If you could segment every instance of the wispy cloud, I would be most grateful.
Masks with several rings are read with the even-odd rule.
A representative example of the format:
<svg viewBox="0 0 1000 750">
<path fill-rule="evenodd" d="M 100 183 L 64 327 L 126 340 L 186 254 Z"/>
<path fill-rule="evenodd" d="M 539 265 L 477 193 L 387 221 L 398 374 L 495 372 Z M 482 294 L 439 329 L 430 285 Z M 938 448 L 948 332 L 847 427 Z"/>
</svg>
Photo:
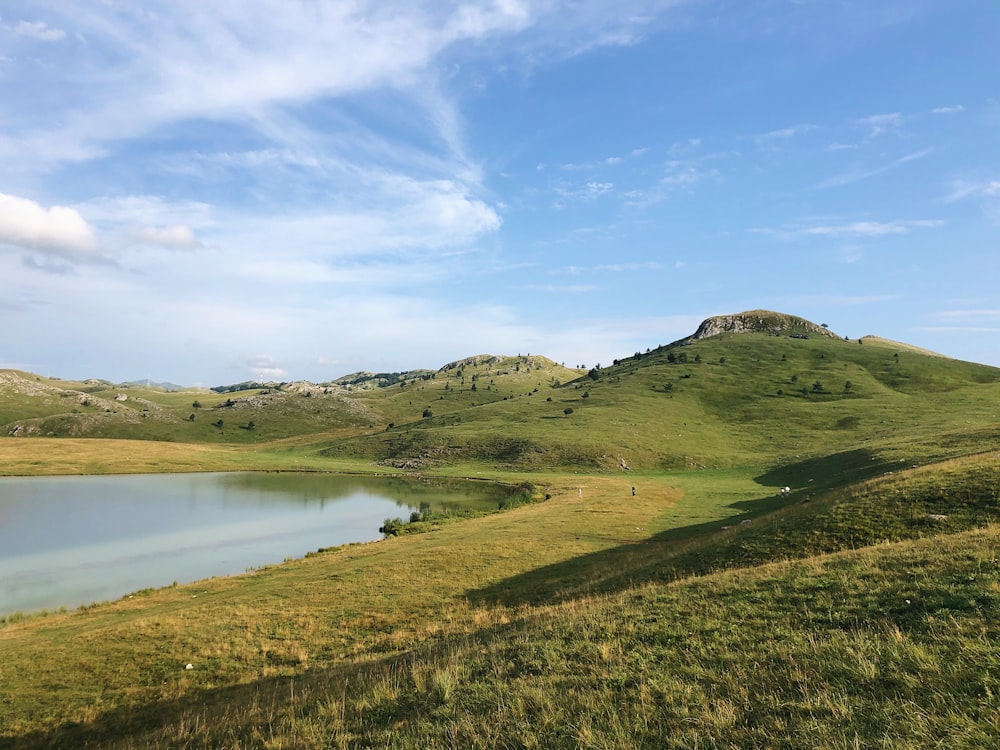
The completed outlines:
<svg viewBox="0 0 1000 750">
<path fill-rule="evenodd" d="M 959 179 L 952 182 L 949 194 L 944 199 L 946 203 L 953 203 L 965 200 L 973 200 L 977 202 L 984 215 L 990 222 L 1000 225 L 1000 180 L 992 179 Z"/>
<path fill-rule="evenodd" d="M 931 113 L 940 115 L 953 114 L 964 111 L 964 107 L 961 105 L 956 105 L 950 106 L 937 107 L 931 110 Z"/>
<path fill-rule="evenodd" d="M 592 202 L 612 192 L 614 188 L 614 184 L 610 182 L 604 182 L 596 180 L 588 180 L 587 182 L 577 185 L 557 185 L 554 190 L 558 198 L 555 204 L 557 208 L 563 208 L 572 203 L 583 202 Z"/>
<path fill-rule="evenodd" d="M 972 320 L 977 321 L 995 321 L 1000 322 L 1000 309 L 980 308 L 982 309 L 960 309 L 946 310 L 934 312 L 929 315 L 930 319 L 946 322 L 960 322 Z"/>
<path fill-rule="evenodd" d="M 703 156 L 694 156 L 682 159 L 671 159 L 664 164 L 663 173 L 652 185 L 632 189 L 624 192 L 625 204 L 631 207 L 643 209 L 648 208 L 668 199 L 672 194 L 693 192 L 701 183 L 719 178 L 722 174 L 718 168 L 710 165 L 711 161 L 729 156 L 731 154 L 711 154 Z"/>
<path fill-rule="evenodd" d="M 887 222 L 861 221 L 842 224 L 797 225 L 787 225 L 776 228 L 756 228 L 749 231 L 756 233 L 774 235 L 786 239 L 808 237 L 819 237 L 835 239 L 841 238 L 852 239 L 865 238 L 870 239 L 907 234 L 915 230 L 937 228 L 945 225 L 945 221 L 937 219 L 926 219 L 922 220 L 899 220 Z"/>
<path fill-rule="evenodd" d="M 66 37 L 66 33 L 61 29 L 53 28 L 41 21 L 29 21 L 23 20 L 16 23 L 3 26 L 16 35 L 44 42 L 52 42 L 61 40 Z"/>
<path fill-rule="evenodd" d="M 551 293 L 559 293 L 576 294 L 592 292 L 598 290 L 599 286 L 588 284 L 582 285 L 529 285 L 527 288 L 532 291 Z"/>
<path fill-rule="evenodd" d="M 856 150 L 861 147 L 857 144 L 835 142 L 826 146 L 825 150 L 828 151 Z"/>
<path fill-rule="evenodd" d="M 854 168 L 817 183 L 811 189 L 822 189 L 839 187 L 859 182 L 891 171 L 906 164 L 924 158 L 933 151 L 929 148 L 907 154 L 879 167 L 873 168 Z"/>
<path fill-rule="evenodd" d="M 990 198 L 1000 196 L 1000 180 L 963 180 L 955 180 L 952 185 L 952 189 L 948 196 L 946 196 L 945 201 L 950 203 L 962 200 L 968 198 Z"/>
<path fill-rule="evenodd" d="M 614 167 L 626 163 L 627 160 L 639 157 L 646 153 L 648 149 L 642 148 L 640 149 L 634 149 L 629 153 L 625 155 L 613 155 L 597 160 L 578 162 L 568 162 L 560 165 L 559 169 L 569 172 L 578 171 L 592 171 L 599 170 L 606 167 Z M 540 168 L 544 168 L 544 165 L 539 165 Z"/>
<path fill-rule="evenodd" d="M 269 355 L 257 355 L 249 357 L 243 364 L 246 370 L 253 374 L 256 379 L 264 381 L 275 380 L 286 378 L 288 374 L 287 370 L 282 367 Z"/>
<path fill-rule="evenodd" d="M 130 230 L 128 234 L 128 239 L 132 244 L 161 247 L 171 249 L 193 249 L 202 245 L 189 227 L 181 225 L 163 227 L 149 227 Z"/>
<path fill-rule="evenodd" d="M 776 148 L 779 144 L 790 141 L 798 136 L 813 130 L 817 127 L 810 124 L 800 124 L 778 129 L 764 133 L 756 134 L 748 138 L 755 143 L 758 148 Z"/>
<path fill-rule="evenodd" d="M 614 273 L 644 271 L 657 271 L 663 268 L 663 264 L 653 261 L 648 262 L 623 263 L 600 265 L 595 268 L 600 272 L 610 272 Z"/>
<path fill-rule="evenodd" d="M 873 115 L 856 119 L 855 123 L 867 130 L 867 139 L 874 139 L 901 126 L 904 121 L 904 116 L 900 113 L 890 113 Z"/>
</svg>

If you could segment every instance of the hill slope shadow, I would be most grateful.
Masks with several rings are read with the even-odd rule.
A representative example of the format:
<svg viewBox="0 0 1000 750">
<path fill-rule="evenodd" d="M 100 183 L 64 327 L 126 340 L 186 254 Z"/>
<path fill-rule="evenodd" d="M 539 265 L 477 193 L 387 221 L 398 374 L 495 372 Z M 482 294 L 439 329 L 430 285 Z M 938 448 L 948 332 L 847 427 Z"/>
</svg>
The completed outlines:
<svg viewBox="0 0 1000 750">
<path fill-rule="evenodd" d="M 823 517 L 836 498 L 837 490 L 903 468 L 900 462 L 885 462 L 868 450 L 859 449 L 787 464 L 755 477 L 757 483 L 770 487 L 791 486 L 796 488 L 787 498 L 772 494 L 733 503 L 728 507 L 742 510 L 746 515 L 668 529 L 644 540 L 627 543 L 529 571 L 466 593 L 471 603 L 483 605 L 508 605 L 554 603 L 592 594 L 608 594 L 649 581 L 680 578 L 730 567 L 845 548 L 881 534 L 878 523 L 854 530 L 851 521 L 842 519 L 831 525 Z M 901 516 L 909 512 L 896 506 L 883 511 Z"/>
<path fill-rule="evenodd" d="M 521 573 L 481 588 L 468 591 L 465 596 L 471 603 L 483 606 L 558 603 L 593 594 L 611 593 L 638 584 L 663 577 L 665 563 L 683 552 L 688 552 L 720 531 L 725 532 L 735 522 L 728 518 L 670 529 L 643 540 L 633 541 Z M 740 508 L 749 513 L 765 513 L 795 502 L 796 498 L 778 498 L 770 496 L 733 503 L 731 507 Z M 691 565 L 689 570 L 677 569 L 670 577 L 702 572 L 702 566 Z"/>
<path fill-rule="evenodd" d="M 891 471 L 896 471 L 905 467 L 905 463 L 898 461 L 890 462 L 882 459 L 872 451 L 865 449 L 855 449 L 818 457 L 811 458 L 776 467 L 753 478 L 756 483 L 769 487 L 789 486 L 814 490 L 825 490 L 876 477 Z"/>
</svg>

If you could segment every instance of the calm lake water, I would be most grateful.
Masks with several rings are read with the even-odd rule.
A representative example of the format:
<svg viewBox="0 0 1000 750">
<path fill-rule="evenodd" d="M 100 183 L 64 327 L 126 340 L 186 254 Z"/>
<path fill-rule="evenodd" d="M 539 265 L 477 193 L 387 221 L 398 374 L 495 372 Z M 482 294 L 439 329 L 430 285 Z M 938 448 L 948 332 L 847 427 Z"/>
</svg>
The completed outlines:
<svg viewBox="0 0 1000 750">
<path fill-rule="evenodd" d="M 434 485 L 403 479 L 290 473 L 222 473 L 207 474 L 0 478 L 0 616 L 13 612 L 68 607 L 117 598 L 134 591 L 241 572 L 326 547 L 381 538 L 378 530 L 385 518 L 408 518 L 411 511 L 428 502 L 434 509 L 496 507 L 495 489 L 454 483 Z"/>
</svg>

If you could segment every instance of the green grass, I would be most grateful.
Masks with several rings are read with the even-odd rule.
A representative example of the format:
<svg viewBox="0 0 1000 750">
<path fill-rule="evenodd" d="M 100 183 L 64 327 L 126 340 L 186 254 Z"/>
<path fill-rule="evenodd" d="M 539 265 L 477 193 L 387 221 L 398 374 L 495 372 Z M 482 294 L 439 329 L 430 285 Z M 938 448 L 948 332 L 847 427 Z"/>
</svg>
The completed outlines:
<svg viewBox="0 0 1000 750">
<path fill-rule="evenodd" d="M 530 483 L 551 499 L 370 544 L 345 546 L 241 576 L 151 591 L 73 612 L 9 617 L 0 626 L 0 745 L 16 747 L 790 747 L 988 747 L 1000 738 L 998 628 L 1000 621 L 1000 463 L 1000 370 L 923 354 L 886 342 L 725 334 L 681 347 L 661 348 L 605 366 L 591 376 L 536 357 L 464 363 L 398 385 L 337 395 L 286 391 L 253 406 L 215 406 L 241 394 L 204 394 L 195 422 L 184 424 L 193 394 L 129 390 L 162 410 L 162 418 L 107 419 L 101 439 L 68 437 L 91 417 L 77 395 L 18 396 L 0 388 L 0 421 L 55 425 L 59 438 L 0 439 L 0 465 L 11 474 L 262 469 L 405 473 Z M 88 396 L 114 393 L 101 384 L 76 384 Z M 221 431 L 205 414 L 229 414 Z M 252 417 L 254 431 L 230 426 Z"/>
</svg>

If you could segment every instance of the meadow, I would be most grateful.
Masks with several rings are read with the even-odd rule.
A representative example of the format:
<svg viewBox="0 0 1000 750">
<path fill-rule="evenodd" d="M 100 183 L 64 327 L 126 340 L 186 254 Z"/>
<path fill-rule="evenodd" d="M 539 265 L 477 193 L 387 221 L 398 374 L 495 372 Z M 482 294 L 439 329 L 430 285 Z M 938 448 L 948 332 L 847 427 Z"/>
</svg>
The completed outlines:
<svg viewBox="0 0 1000 750">
<path fill-rule="evenodd" d="M 52 407 L 11 392 L 0 398 L 0 422 L 42 426 L 54 435 L 0 439 L 0 464 L 11 474 L 281 469 L 471 477 L 534 486 L 533 502 L 485 516 L 426 524 L 416 533 L 323 551 L 244 575 L 155 590 L 70 612 L 17 614 L 0 624 L 0 747 L 413 747 L 693 747 L 986 747 L 1000 743 L 1000 557 L 1000 370 L 928 355 L 890 342 L 755 334 L 722 334 L 681 346 L 659 347 L 588 371 L 563 367 L 542 357 L 476 358 L 385 387 L 354 391 L 269 389 L 270 400 L 222 407 L 232 395 L 141 393 L 165 413 L 152 440 L 147 428 L 103 411 L 99 434 L 72 435 L 87 414 L 51 411 L 72 398 L 48 394 Z M 226 424 L 255 422 L 234 440 L 181 440 L 194 396 Z M 294 429 L 306 401 L 313 412 L 298 434 Z"/>
</svg>

